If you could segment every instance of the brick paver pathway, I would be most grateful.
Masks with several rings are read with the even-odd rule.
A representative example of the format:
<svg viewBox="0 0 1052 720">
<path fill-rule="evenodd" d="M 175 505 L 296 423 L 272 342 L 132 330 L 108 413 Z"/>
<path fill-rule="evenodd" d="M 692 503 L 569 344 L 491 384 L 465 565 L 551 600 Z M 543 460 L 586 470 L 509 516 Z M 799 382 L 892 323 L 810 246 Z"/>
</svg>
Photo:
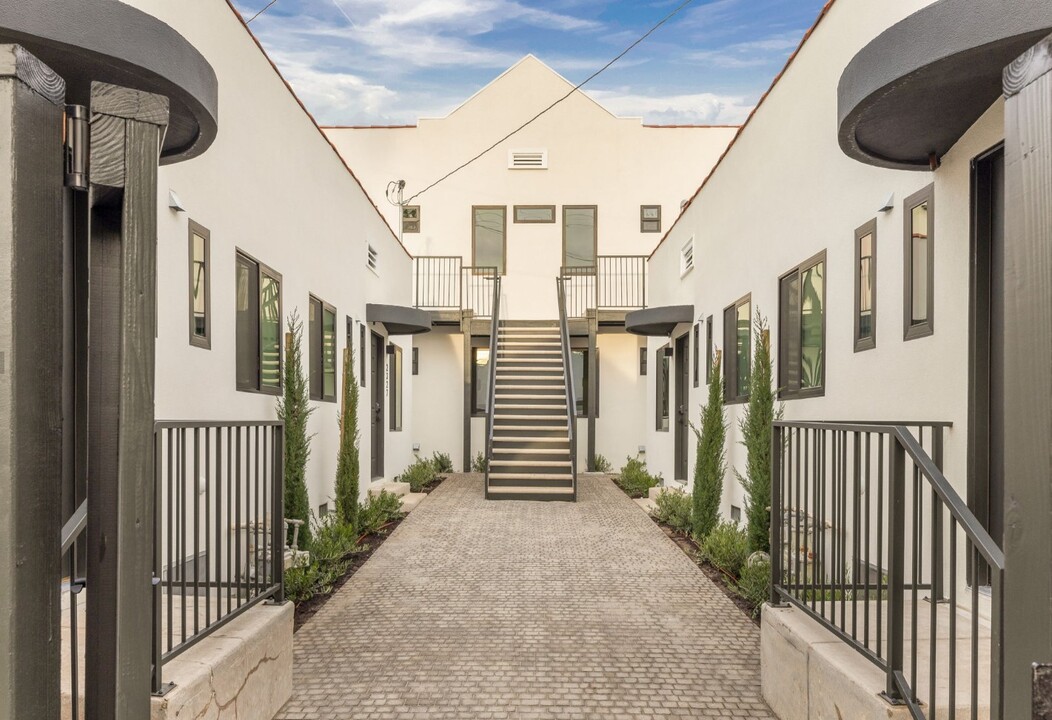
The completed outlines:
<svg viewBox="0 0 1052 720">
<path fill-rule="evenodd" d="M 485 502 L 480 476 L 453 476 L 430 495 L 326 606 L 295 635 L 294 695 L 278 717 L 287 720 L 418 718 L 424 720 L 487 718 L 571 720 L 581 718 L 773 718 L 760 696 L 758 630 L 657 526 L 607 478 L 582 477 L 578 503 Z"/>
</svg>

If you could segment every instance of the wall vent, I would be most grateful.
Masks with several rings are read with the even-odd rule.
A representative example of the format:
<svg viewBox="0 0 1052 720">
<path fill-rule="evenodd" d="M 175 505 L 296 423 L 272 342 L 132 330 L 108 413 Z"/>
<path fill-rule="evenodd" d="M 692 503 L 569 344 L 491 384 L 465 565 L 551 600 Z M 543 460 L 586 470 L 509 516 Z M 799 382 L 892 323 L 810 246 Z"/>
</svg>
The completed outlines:
<svg viewBox="0 0 1052 720">
<path fill-rule="evenodd" d="M 548 168 L 548 153 L 546 149 L 518 149 L 509 151 L 509 169 L 524 170 L 536 170 Z"/>
<path fill-rule="evenodd" d="M 374 272 L 378 272 L 378 252 L 371 244 L 367 244 L 367 267 Z"/>
<path fill-rule="evenodd" d="M 694 269 L 694 237 L 693 236 L 681 247 L 681 277 Z"/>
</svg>

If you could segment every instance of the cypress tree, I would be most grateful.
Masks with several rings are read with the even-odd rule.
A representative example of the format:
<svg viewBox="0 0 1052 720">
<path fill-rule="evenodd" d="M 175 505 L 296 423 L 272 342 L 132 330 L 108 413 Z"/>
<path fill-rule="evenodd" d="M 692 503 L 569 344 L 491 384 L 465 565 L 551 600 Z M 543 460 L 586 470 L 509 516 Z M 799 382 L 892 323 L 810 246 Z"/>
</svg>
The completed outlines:
<svg viewBox="0 0 1052 720">
<path fill-rule="evenodd" d="M 300 548 L 309 548 L 311 544 L 310 508 L 305 476 L 306 467 L 310 454 L 311 437 L 307 431 L 308 420 L 313 410 L 309 403 L 308 384 L 303 372 L 302 353 L 302 323 L 295 309 L 289 316 L 289 331 L 286 336 L 286 356 L 283 372 L 283 395 L 278 402 L 278 417 L 285 423 L 284 483 L 285 517 L 305 521 L 299 533 Z M 291 541 L 292 533 L 290 529 L 287 541 Z"/>
<path fill-rule="evenodd" d="M 359 504 L 360 466 L 359 444 L 360 436 L 358 424 L 359 390 L 354 370 L 354 347 L 349 347 L 345 353 L 343 367 L 343 393 L 341 413 L 339 417 L 340 439 L 336 479 L 336 508 L 340 522 L 356 528 Z"/>
<path fill-rule="evenodd" d="M 692 498 L 692 534 L 699 540 L 705 538 L 717 524 L 726 468 L 725 457 L 726 424 L 723 401 L 723 383 L 721 371 L 721 358 L 718 352 L 711 360 L 710 380 L 708 390 L 708 402 L 702 410 L 701 429 L 692 426 L 697 439 L 697 447 Z"/>
</svg>

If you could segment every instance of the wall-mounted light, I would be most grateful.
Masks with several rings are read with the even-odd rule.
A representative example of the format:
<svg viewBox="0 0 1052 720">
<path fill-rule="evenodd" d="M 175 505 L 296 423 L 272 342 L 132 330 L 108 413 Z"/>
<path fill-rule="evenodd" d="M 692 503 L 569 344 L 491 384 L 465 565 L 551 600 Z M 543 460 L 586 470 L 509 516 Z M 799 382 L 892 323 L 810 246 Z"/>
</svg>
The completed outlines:
<svg viewBox="0 0 1052 720">
<path fill-rule="evenodd" d="M 168 204 L 169 208 L 177 212 L 187 212 L 181 200 L 175 192 L 170 189 L 169 192 L 169 202 Z"/>
<path fill-rule="evenodd" d="M 412 446 L 412 451 L 415 453 L 419 453 L 422 446 L 418 443 L 413 443 Z"/>
<path fill-rule="evenodd" d="M 664 348 L 663 347 L 664 354 L 668 357 L 672 357 L 674 354 L 674 348 L 670 345 Z"/>
<path fill-rule="evenodd" d="M 642 445 L 638 446 L 638 454 L 646 454 L 646 447 L 645 445 Z"/>
<path fill-rule="evenodd" d="M 879 212 L 887 213 L 894 209 L 895 205 L 895 194 L 891 193 L 883 205 L 879 208 Z"/>
</svg>

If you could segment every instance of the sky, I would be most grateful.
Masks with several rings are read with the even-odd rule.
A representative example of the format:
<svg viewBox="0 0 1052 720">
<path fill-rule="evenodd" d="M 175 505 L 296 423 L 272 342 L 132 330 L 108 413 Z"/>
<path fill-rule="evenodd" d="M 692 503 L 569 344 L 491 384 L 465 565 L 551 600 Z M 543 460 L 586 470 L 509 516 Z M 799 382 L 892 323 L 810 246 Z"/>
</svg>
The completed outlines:
<svg viewBox="0 0 1052 720">
<path fill-rule="evenodd" d="M 683 2 L 680 0 L 279 0 L 249 25 L 306 106 L 322 125 L 413 124 L 420 117 L 443 117 L 530 52 L 575 84 L 590 76 Z M 741 124 L 819 14 L 826 0 L 695 0 L 676 17 L 583 89 L 615 115 L 643 118 L 649 124 Z M 270 0 L 233 0 L 247 20 Z"/>
</svg>

